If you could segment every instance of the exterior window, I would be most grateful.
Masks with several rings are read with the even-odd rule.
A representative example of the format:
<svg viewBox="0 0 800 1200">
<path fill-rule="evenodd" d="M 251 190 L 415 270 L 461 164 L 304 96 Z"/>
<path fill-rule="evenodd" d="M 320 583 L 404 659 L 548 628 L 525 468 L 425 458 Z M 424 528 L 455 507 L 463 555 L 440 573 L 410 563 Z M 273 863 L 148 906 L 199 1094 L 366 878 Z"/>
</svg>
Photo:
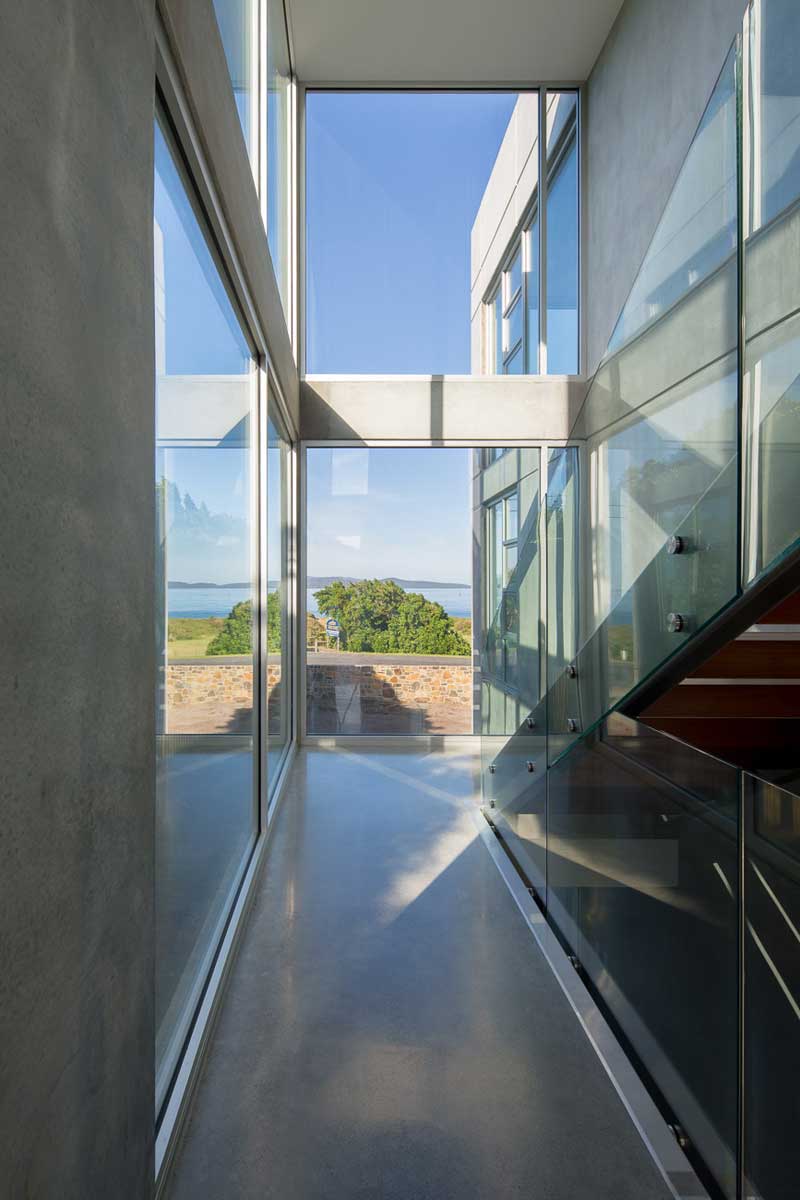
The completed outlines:
<svg viewBox="0 0 800 1200">
<path fill-rule="evenodd" d="M 525 244 L 527 251 L 527 265 L 525 275 L 526 319 L 525 335 L 526 369 L 528 373 L 534 374 L 539 372 L 539 348 L 540 340 L 539 317 L 539 293 L 540 289 L 539 272 L 539 227 L 538 214 L 535 214 L 524 234 Z"/>
<path fill-rule="evenodd" d="M 494 317 L 494 346 L 495 374 L 522 374 L 524 370 L 523 361 L 523 335 L 525 304 L 523 292 L 522 246 L 519 242 L 514 254 L 504 272 L 492 302 Z"/>
<path fill-rule="evenodd" d="M 527 203 L 528 213 L 511 242 L 503 266 L 486 302 L 492 311 L 491 336 L 484 362 L 494 374 L 546 373 L 551 374 L 576 374 L 579 369 L 579 301 L 578 97 L 576 92 L 547 92 L 535 132 L 531 124 L 525 149 L 531 162 L 544 158 L 545 187 L 543 200 L 547 213 L 545 262 L 540 262 L 540 200 L 538 184 L 534 182 L 532 195 L 517 197 L 521 205 Z M 493 179 L 487 192 L 497 202 L 497 186 Z M 538 153 L 540 137 L 545 136 L 545 153 Z"/>
</svg>

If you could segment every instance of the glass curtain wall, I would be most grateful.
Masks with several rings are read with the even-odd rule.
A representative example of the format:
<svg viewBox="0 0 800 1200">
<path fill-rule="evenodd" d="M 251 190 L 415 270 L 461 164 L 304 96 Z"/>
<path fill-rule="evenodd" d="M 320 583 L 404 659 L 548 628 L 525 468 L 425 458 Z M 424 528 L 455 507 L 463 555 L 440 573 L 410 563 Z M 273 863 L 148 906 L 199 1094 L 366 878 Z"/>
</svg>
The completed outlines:
<svg viewBox="0 0 800 1200">
<path fill-rule="evenodd" d="M 257 786 L 258 707 L 256 703 L 254 614 L 257 610 L 257 365 L 196 212 L 193 195 L 162 123 L 155 124 L 155 248 L 157 577 L 156 634 L 160 662 L 157 697 L 156 912 L 156 1025 L 157 1104 L 162 1106 L 259 828 Z"/>
<path fill-rule="evenodd" d="M 798 545 L 800 508 L 798 359 L 800 158 L 800 77 L 792 50 L 800 38 L 800 8 L 787 0 L 753 0 L 745 20 L 743 38 L 732 48 L 569 440 L 575 444 L 548 451 L 542 562 L 547 687 L 505 739 L 484 738 L 484 791 L 489 815 L 535 890 L 549 919 L 688 1141 L 690 1153 L 720 1195 L 778 1200 L 791 1193 L 799 1170 L 791 1121 L 800 1050 L 798 803 L 788 776 L 756 778 L 619 713 L 620 702 L 747 587 Z M 490 521 L 484 538 L 489 556 L 502 546 Z"/>
<path fill-rule="evenodd" d="M 266 642 L 267 652 L 266 675 L 267 756 L 268 790 L 272 793 L 291 740 L 292 662 L 292 628 L 290 599 L 291 494 L 292 483 L 290 442 L 284 431 L 274 393 L 270 387 L 267 432 L 267 562 Z"/>
</svg>

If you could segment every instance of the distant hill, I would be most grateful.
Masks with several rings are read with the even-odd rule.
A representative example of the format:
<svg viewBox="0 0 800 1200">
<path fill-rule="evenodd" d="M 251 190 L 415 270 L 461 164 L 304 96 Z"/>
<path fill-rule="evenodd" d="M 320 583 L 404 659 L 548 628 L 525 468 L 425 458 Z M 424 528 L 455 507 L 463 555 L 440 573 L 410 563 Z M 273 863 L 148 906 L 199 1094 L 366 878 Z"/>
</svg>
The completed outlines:
<svg viewBox="0 0 800 1200">
<path fill-rule="evenodd" d="M 460 590 L 469 589 L 471 585 L 466 583 L 458 583 L 424 580 L 407 580 L 395 577 L 391 577 L 387 580 L 396 584 L 407 591 L 421 588 L 430 589 L 447 589 Z M 177 589 L 247 588 L 251 587 L 250 583 L 235 582 L 218 584 L 206 581 L 188 582 L 170 580 L 167 586 Z M 351 583 L 360 581 L 352 577 L 310 576 L 307 580 L 307 588 L 311 590 L 319 589 L 335 582 Z"/>
<path fill-rule="evenodd" d="M 226 588 L 249 589 L 252 585 L 248 582 L 238 582 L 224 583 L 220 584 L 206 581 L 191 582 L 175 581 L 169 580 L 167 586 L 177 589 L 203 589 Z"/>
<path fill-rule="evenodd" d="M 393 582 L 407 591 L 419 588 L 461 590 L 470 588 L 471 584 L 425 580 L 410 580 L 394 577 L 389 577 L 384 581 Z M 308 576 L 306 586 L 310 589 L 317 589 L 335 582 L 351 583 L 361 581 L 354 577 Z"/>
</svg>

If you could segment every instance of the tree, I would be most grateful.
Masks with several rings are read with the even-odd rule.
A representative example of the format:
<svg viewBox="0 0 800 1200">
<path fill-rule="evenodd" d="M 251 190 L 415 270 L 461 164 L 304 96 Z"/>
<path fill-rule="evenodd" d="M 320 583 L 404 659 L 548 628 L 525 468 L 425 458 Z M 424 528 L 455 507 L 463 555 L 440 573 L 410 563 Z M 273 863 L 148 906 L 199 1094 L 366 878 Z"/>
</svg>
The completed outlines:
<svg viewBox="0 0 800 1200">
<path fill-rule="evenodd" d="M 472 648 L 455 627 L 451 618 L 440 604 L 428 600 L 420 594 L 408 592 L 398 611 L 389 623 L 388 638 L 392 649 L 399 653 L 420 654 L 469 655 Z"/>
<path fill-rule="evenodd" d="M 343 648 L 354 651 L 384 650 L 380 636 L 388 631 L 389 623 L 398 610 L 406 594 L 398 585 L 389 580 L 360 580 L 346 585 L 338 580 L 314 593 L 320 612 L 337 620 L 341 630 L 341 641 Z"/>
<path fill-rule="evenodd" d="M 231 655 L 252 655 L 252 602 L 248 600 L 236 603 L 226 618 L 222 628 L 209 644 L 206 650 L 206 656 Z M 267 651 L 280 652 L 282 639 L 281 634 L 280 594 L 275 590 L 267 595 Z"/>
<path fill-rule="evenodd" d="M 341 632 L 340 639 L 343 648 L 350 651 L 420 654 L 465 655 L 470 654 L 470 645 L 456 629 L 451 618 L 442 606 L 417 593 L 407 593 L 398 585 L 388 580 L 363 580 L 347 584 L 337 581 L 317 591 L 315 595 L 320 613 L 338 620 Z"/>
</svg>

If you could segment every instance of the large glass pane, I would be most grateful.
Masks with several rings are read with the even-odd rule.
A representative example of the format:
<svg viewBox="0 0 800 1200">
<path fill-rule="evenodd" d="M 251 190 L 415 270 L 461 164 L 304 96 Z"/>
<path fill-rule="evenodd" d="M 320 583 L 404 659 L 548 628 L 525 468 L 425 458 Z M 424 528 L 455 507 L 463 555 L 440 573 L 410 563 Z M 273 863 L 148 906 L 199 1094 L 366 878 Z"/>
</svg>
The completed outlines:
<svg viewBox="0 0 800 1200">
<path fill-rule="evenodd" d="M 737 170 L 735 53 L 732 48 L 694 138 L 630 294 L 616 325 L 609 344 L 609 352 L 615 352 L 648 326 L 662 318 L 675 304 L 697 289 L 735 255 L 737 235 Z M 696 330 L 708 328 L 698 322 Z"/>
<path fill-rule="evenodd" d="M 746 1194 L 765 1200 L 782 1200 L 796 1192 L 800 1169 L 800 1143 L 797 1137 L 797 1082 L 800 1075 L 800 796 L 746 775 L 744 785 L 745 848 L 746 852 L 744 961 L 745 995 L 744 1049 L 745 1053 L 744 1111 L 745 1119 L 745 1175 L 750 1185 Z"/>
<path fill-rule="evenodd" d="M 163 131 L 155 126 L 155 212 L 154 216 L 156 353 L 157 639 L 160 661 L 157 700 L 156 887 L 156 1029 L 157 1100 L 160 1105 L 176 1065 L 257 830 L 255 780 L 256 712 L 254 705 L 253 615 L 256 605 L 254 420 L 256 415 L 256 372 L 253 360 Z"/>
<path fill-rule="evenodd" d="M 285 313 L 289 314 L 290 292 L 290 62 L 283 0 L 267 0 L 266 81 L 266 223 L 270 250 Z"/>
<path fill-rule="evenodd" d="M 710 805 L 691 783 L 709 778 L 708 756 L 681 746 L 680 779 L 671 778 L 671 764 L 675 758 L 670 739 L 636 722 L 617 717 L 575 746 L 548 772 L 547 912 L 587 977 L 726 1197 L 736 1197 L 737 1080 L 738 1072 L 738 851 L 737 847 L 738 773 L 734 768 L 713 762 L 714 802 Z M 654 739 L 666 743 L 662 755 L 652 752 Z M 654 757 L 666 771 L 652 771 Z"/>
<path fill-rule="evenodd" d="M 655 239 L 660 245 L 666 227 L 681 227 L 677 214 L 692 214 L 709 190 L 721 200 L 703 215 L 703 244 L 713 246 L 722 265 L 700 286 L 685 264 L 683 249 L 677 256 L 678 275 L 669 310 L 641 329 L 641 280 L 651 272 L 649 251 L 617 329 L 639 333 L 608 354 L 597 373 L 570 436 L 580 445 L 580 482 L 553 478 L 548 489 L 548 514 L 566 486 L 578 495 L 583 552 L 573 560 L 571 578 L 559 569 L 548 584 L 549 706 L 550 760 L 597 721 L 735 596 L 737 588 L 737 383 L 738 299 L 735 247 L 736 188 L 729 198 L 731 172 L 736 164 L 735 58 L 731 53 L 696 135 L 709 156 L 695 170 L 682 170 Z M 560 507 L 555 509 L 553 564 L 558 563 Z M 563 625 L 568 619 L 575 627 L 574 637 Z M 693 145 L 686 163 L 697 161 Z"/>
<path fill-rule="evenodd" d="M 312 734 L 472 733 L 473 727 L 472 607 L 473 581 L 471 498 L 473 450 L 444 448 L 408 449 L 312 448 L 306 451 L 306 671 L 307 731 Z"/>
<path fill-rule="evenodd" d="M 258 76 L 257 57 L 257 0 L 213 0 L 215 12 L 226 57 L 238 113 L 245 142 L 254 172 L 258 166 L 258 104 L 256 82 Z"/>
<path fill-rule="evenodd" d="M 800 317 L 800 255 L 800 83 L 796 50 L 800 36 L 800 6 L 787 0 L 760 0 L 752 6 L 745 144 L 749 149 L 744 259 L 746 336 L 744 390 L 744 576 L 749 583 L 800 538 Z"/>
<path fill-rule="evenodd" d="M 268 789 L 272 791 L 290 740 L 291 716 L 291 655 L 289 589 L 290 484 L 289 473 L 289 441 L 283 433 L 274 395 L 271 390 L 269 400 L 267 463 L 267 533 L 268 583 L 266 625 L 267 655 L 267 675 Z"/>
<path fill-rule="evenodd" d="M 487 528 L 490 535 L 480 542 L 481 571 L 490 571 L 499 554 L 504 567 L 494 584 L 494 603 L 483 613 L 479 624 L 481 683 L 480 725 L 484 799 L 491 805 L 491 818 L 502 830 L 507 841 L 518 845 L 519 856 L 527 859 L 541 824 L 544 796 L 538 782 L 544 778 L 544 717 L 534 717 L 541 695 L 541 589 L 539 448 L 510 449 L 490 464 L 476 456 L 475 498 L 476 514 L 485 513 L 488 520 L 475 519 L 475 529 Z M 528 763 L 537 761 L 539 774 L 534 778 Z"/>
<path fill-rule="evenodd" d="M 510 208 L 508 192 L 517 186 L 514 164 L 525 162 L 536 139 L 537 97 L 498 92 L 311 92 L 306 99 L 307 188 L 306 365 L 309 373 L 467 373 L 480 370 L 483 312 L 507 255 L 514 230 L 502 215 Z M 518 186 L 528 185 L 527 173 Z"/>
<path fill-rule="evenodd" d="M 547 92 L 547 160 L 546 245 L 546 312 L 547 370 L 549 374 L 577 374 L 579 367 L 579 330 L 578 325 L 579 229 L 577 131 L 577 92 L 554 93 Z"/>
<path fill-rule="evenodd" d="M 548 746 L 548 759 L 554 760 L 576 732 L 580 709 L 575 677 L 572 670 L 578 647 L 581 582 L 578 566 L 579 545 L 578 540 L 580 492 L 579 487 L 579 452 L 577 447 L 564 447 L 549 451 L 546 509 L 547 608 L 546 613 L 547 646 L 546 663 Z M 570 732 L 572 721 L 576 726 Z"/>
</svg>

